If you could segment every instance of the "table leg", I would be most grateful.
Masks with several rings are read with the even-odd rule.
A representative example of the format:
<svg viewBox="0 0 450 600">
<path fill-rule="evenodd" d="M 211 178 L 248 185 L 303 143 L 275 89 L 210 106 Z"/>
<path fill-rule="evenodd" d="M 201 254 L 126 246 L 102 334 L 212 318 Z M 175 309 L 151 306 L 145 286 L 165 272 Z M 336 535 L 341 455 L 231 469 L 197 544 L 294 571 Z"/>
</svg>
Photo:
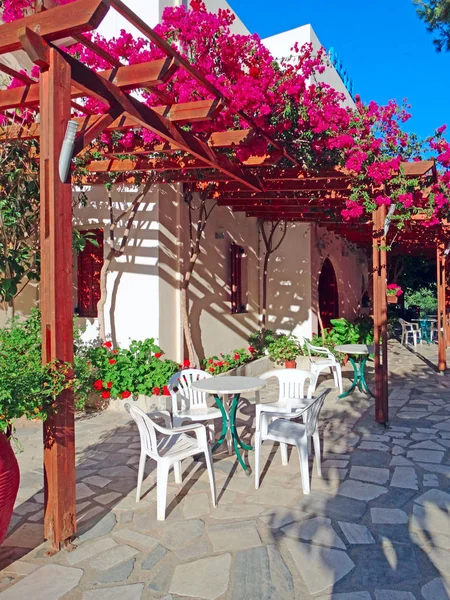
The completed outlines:
<svg viewBox="0 0 450 600">
<path fill-rule="evenodd" d="M 351 387 L 345 392 L 337 397 L 340 399 L 344 398 L 348 396 L 354 391 L 358 384 L 359 380 L 359 373 L 357 365 L 354 360 L 351 356 L 349 356 L 349 360 L 351 363 L 353 367 L 354 372 L 354 376 Z"/>
<path fill-rule="evenodd" d="M 245 450 L 253 450 L 253 447 L 244 443 L 239 437 L 236 427 L 236 414 L 240 396 L 238 393 L 233 398 L 232 404 L 230 412 L 230 428 L 233 436 L 236 440 L 240 447 Z"/>
<path fill-rule="evenodd" d="M 222 414 L 222 429 L 221 434 L 219 438 L 212 448 L 212 453 L 225 441 L 227 433 L 229 429 L 229 421 L 228 416 L 224 407 L 221 399 L 218 395 L 214 395 L 216 403 L 220 410 Z"/>
<path fill-rule="evenodd" d="M 373 393 L 369 388 L 366 381 L 365 376 L 365 369 L 367 361 L 370 356 L 367 355 L 360 359 L 356 362 L 350 355 L 349 359 L 352 364 L 354 371 L 354 376 L 351 387 L 345 392 L 338 397 L 338 399 L 344 398 L 351 394 L 357 387 L 362 392 L 374 397 Z"/>
<path fill-rule="evenodd" d="M 367 361 L 369 357 L 367 354 L 363 359 L 360 364 L 360 385 L 359 387 L 362 392 L 366 392 L 369 396 L 375 397 L 374 395 L 368 386 L 365 377 L 365 369 Z"/>
<path fill-rule="evenodd" d="M 253 450 L 252 446 L 246 444 L 240 440 L 236 427 L 236 414 L 240 396 L 240 394 L 235 394 L 232 401 L 229 419 L 220 396 L 214 395 L 215 400 L 222 414 L 223 422 L 221 434 L 219 439 L 213 447 L 211 452 L 213 452 L 225 441 L 228 431 L 231 432 L 233 448 L 237 458 L 244 471 L 248 474 L 248 469 L 240 453 L 239 446 L 245 450 Z"/>
</svg>

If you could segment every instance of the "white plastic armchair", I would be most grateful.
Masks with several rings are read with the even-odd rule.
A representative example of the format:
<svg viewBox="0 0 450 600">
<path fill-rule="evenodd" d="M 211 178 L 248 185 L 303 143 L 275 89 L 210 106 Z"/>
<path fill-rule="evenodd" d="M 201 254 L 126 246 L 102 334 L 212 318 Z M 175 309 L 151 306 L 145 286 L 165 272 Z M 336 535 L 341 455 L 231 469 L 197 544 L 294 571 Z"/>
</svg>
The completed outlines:
<svg viewBox="0 0 450 600">
<path fill-rule="evenodd" d="M 290 413 L 295 410 L 306 407 L 309 404 L 316 387 L 317 381 L 317 375 L 309 371 L 297 369 L 273 369 L 261 375 L 260 378 L 266 380 L 272 378 L 277 378 L 279 385 L 279 397 L 277 402 L 273 403 L 264 403 L 256 405 L 256 430 L 259 426 L 261 413 L 278 413 Z M 282 443 L 281 448 L 282 464 L 286 465 L 288 460 L 287 449 L 287 445 Z"/>
<path fill-rule="evenodd" d="M 332 352 L 327 347 L 314 346 L 305 339 L 305 344 L 307 349 L 309 358 L 311 371 L 318 376 L 323 370 L 330 369 L 334 379 L 335 384 L 341 395 L 343 392 L 342 373 L 341 366 Z"/>
<path fill-rule="evenodd" d="M 170 414 L 166 411 L 158 411 L 148 415 L 139 408 L 126 403 L 125 407 L 138 426 L 140 436 L 141 446 L 136 496 L 136 502 L 139 502 L 146 460 L 148 456 L 157 462 L 157 520 L 165 520 L 168 476 L 170 468 L 174 467 L 175 483 L 182 483 L 181 460 L 200 453 L 204 454 L 210 481 L 212 504 L 216 507 L 216 491 L 213 464 L 205 426 L 199 423 L 194 423 L 181 427 L 172 427 Z M 160 417 L 164 419 L 166 427 L 159 426 L 153 419 Z M 196 437 L 185 435 L 190 432 Z"/>
<path fill-rule="evenodd" d="M 321 476 L 321 457 L 320 440 L 318 428 L 318 418 L 325 399 L 330 390 L 326 389 L 318 398 L 309 401 L 307 405 L 288 414 L 284 412 L 270 413 L 261 412 L 255 436 L 255 489 L 259 488 L 261 454 L 262 441 L 269 440 L 277 442 L 282 446 L 287 444 L 296 446 L 299 456 L 302 486 L 304 494 L 310 494 L 309 464 L 308 460 L 310 445 L 309 441 L 312 437 L 314 447 L 315 459 L 318 475 Z M 306 413 L 305 423 L 294 422 L 292 419 L 300 417 Z"/>
<path fill-rule="evenodd" d="M 168 386 L 172 399 L 172 408 L 173 422 L 174 426 L 181 426 L 183 422 L 187 421 L 191 422 L 212 421 L 208 425 L 211 443 L 215 437 L 214 419 L 222 419 L 222 414 L 219 408 L 208 406 L 207 402 L 208 394 L 192 389 L 192 382 L 212 377 L 210 374 L 199 369 L 186 369 L 173 375 L 168 382 Z"/>
<path fill-rule="evenodd" d="M 422 342 L 422 333 L 419 324 L 406 321 L 400 317 L 399 322 L 402 328 L 401 340 L 401 344 L 405 345 L 409 343 L 409 337 L 412 337 L 414 346 L 417 346 L 418 341 Z"/>
</svg>

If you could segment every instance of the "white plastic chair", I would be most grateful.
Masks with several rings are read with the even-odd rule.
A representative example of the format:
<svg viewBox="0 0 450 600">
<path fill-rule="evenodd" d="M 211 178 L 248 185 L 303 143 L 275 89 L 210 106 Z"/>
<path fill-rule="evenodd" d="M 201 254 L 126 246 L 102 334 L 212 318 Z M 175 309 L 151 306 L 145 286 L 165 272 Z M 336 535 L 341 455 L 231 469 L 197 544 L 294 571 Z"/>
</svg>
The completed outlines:
<svg viewBox="0 0 450 600">
<path fill-rule="evenodd" d="M 261 379 L 266 380 L 272 377 L 278 379 L 279 389 L 279 396 L 277 402 L 271 403 L 256 404 L 256 426 L 258 426 L 259 420 L 259 416 L 261 412 L 291 412 L 295 409 L 306 406 L 311 398 L 315 390 L 317 382 L 317 375 L 309 371 L 297 369 L 273 369 L 259 376 Z M 305 387 L 308 387 L 307 394 L 305 392 Z M 306 384 L 309 379 L 309 385 Z"/>
<path fill-rule="evenodd" d="M 275 413 L 261 412 L 260 419 L 255 436 L 255 489 L 259 489 L 261 446 L 263 441 L 270 440 L 284 444 L 296 445 L 299 456 L 302 486 L 304 494 L 310 494 L 309 465 L 308 461 L 309 451 L 309 441 L 311 437 L 314 445 L 315 459 L 318 475 L 321 476 L 321 453 L 319 432 L 317 426 L 319 414 L 326 396 L 331 391 L 327 388 L 318 398 L 314 399 L 308 404 L 290 413 L 282 412 Z M 306 413 L 306 424 L 299 423 L 291 420 Z M 278 418 L 270 422 L 274 417 Z"/>
<path fill-rule="evenodd" d="M 306 340 L 305 340 L 309 358 L 311 371 L 318 376 L 323 370 L 330 369 L 334 379 L 335 384 L 341 395 L 343 392 L 342 371 L 339 362 L 332 352 L 327 347 L 313 346 Z M 313 355 L 320 355 L 317 357 Z"/>
<path fill-rule="evenodd" d="M 174 427 L 181 426 L 184 421 L 197 422 L 208 421 L 212 421 L 208 426 L 211 442 L 214 442 L 215 434 L 214 419 L 222 419 L 222 414 L 219 408 L 208 406 L 207 399 L 209 394 L 197 391 L 191 388 L 192 382 L 212 377 L 209 373 L 198 369 L 186 369 L 173 375 L 168 382 L 168 386 L 172 399 L 172 414 Z"/>
<path fill-rule="evenodd" d="M 166 411 L 159 411 L 147 415 L 140 408 L 126 403 L 125 407 L 137 424 L 140 436 L 141 446 L 136 496 L 136 503 L 140 500 L 142 483 L 144 475 L 145 463 L 148 456 L 157 462 L 157 520 L 165 520 L 168 476 L 170 468 L 174 468 L 175 483 L 182 483 L 181 460 L 200 453 L 204 454 L 210 481 L 212 504 L 216 508 L 216 491 L 213 464 L 205 426 L 199 423 L 194 423 L 181 427 L 172 427 L 170 413 Z M 160 417 L 164 419 L 166 427 L 161 426 L 154 422 L 152 418 Z M 185 434 L 189 432 L 195 433 L 195 438 Z"/>
<path fill-rule="evenodd" d="M 401 344 L 405 345 L 409 343 L 409 337 L 412 336 L 414 346 L 417 346 L 418 339 L 422 344 L 422 333 L 420 327 L 418 323 L 414 323 L 408 322 L 401 318 L 400 317 L 399 322 L 402 328 L 401 340 Z"/>
</svg>

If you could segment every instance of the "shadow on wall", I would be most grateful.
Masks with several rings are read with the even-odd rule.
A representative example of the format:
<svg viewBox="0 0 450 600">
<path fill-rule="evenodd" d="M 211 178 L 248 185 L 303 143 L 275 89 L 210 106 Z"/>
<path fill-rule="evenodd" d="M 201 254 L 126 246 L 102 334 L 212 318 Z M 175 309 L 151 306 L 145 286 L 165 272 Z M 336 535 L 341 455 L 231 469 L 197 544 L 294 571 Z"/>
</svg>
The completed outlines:
<svg viewBox="0 0 450 600">
<path fill-rule="evenodd" d="M 124 255 L 112 263 L 108 276 L 108 299 L 105 310 L 107 326 L 110 330 L 113 343 L 122 345 L 130 338 L 159 337 L 169 318 L 171 328 L 175 330 L 180 308 L 179 299 L 184 263 L 188 260 L 189 238 L 187 220 L 187 208 L 178 194 L 169 186 L 159 186 L 151 199 L 142 204 L 136 217 Z M 225 207 L 217 207 L 206 227 L 202 248 L 190 286 L 191 324 L 196 352 L 201 359 L 207 354 L 230 350 L 246 343 L 249 334 L 259 327 L 259 279 L 258 242 L 256 220 L 238 216 Z M 230 264 L 230 245 L 233 241 L 245 247 L 249 257 L 248 313 L 231 315 Z M 109 237 L 109 209 L 105 189 L 95 189 L 89 206 L 77 211 L 75 225 L 80 228 L 93 227 L 104 224 L 106 243 Z M 116 214 L 125 209 L 136 194 L 136 190 L 119 190 L 113 193 L 114 210 Z M 116 243 L 122 239 L 124 226 L 116 228 Z M 224 232 L 224 239 L 215 239 L 218 228 Z M 219 328 L 217 333 L 210 331 L 213 324 Z M 105 243 L 105 255 L 110 247 Z M 182 334 L 174 331 L 174 338 Z M 93 321 L 84 320 L 92 327 Z"/>
<path fill-rule="evenodd" d="M 319 330 L 318 315 L 319 306 L 322 302 L 326 307 L 330 307 L 330 298 L 320 299 L 319 294 L 319 286 L 322 270 L 327 259 L 331 264 L 336 277 L 338 305 L 337 316 L 352 320 L 358 317 L 361 299 L 368 277 L 368 263 L 365 249 L 347 242 L 344 238 L 315 225 L 312 232 L 311 247 L 312 262 L 311 277 L 311 303 L 313 314 L 313 332 L 317 334 Z M 323 293 L 326 286 L 321 289 Z"/>
<path fill-rule="evenodd" d="M 302 336 L 309 335 L 310 308 L 311 303 L 310 272 L 311 268 L 310 251 L 310 224 L 289 223 L 286 237 L 278 250 L 271 256 L 268 269 L 267 295 L 268 299 L 268 328 L 285 333 L 293 333 Z"/>
</svg>

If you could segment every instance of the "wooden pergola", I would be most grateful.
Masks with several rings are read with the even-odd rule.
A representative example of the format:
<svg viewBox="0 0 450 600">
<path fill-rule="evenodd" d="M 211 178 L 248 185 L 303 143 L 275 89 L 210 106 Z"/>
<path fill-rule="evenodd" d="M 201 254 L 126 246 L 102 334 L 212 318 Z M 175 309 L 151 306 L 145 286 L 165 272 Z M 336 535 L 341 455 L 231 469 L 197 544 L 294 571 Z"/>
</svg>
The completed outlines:
<svg viewBox="0 0 450 600">
<path fill-rule="evenodd" d="M 70 181 L 61 182 L 58 171 L 61 146 L 73 110 L 86 115 L 75 117 L 79 125 L 74 154 L 80 154 L 105 131 L 145 128 L 156 134 L 161 141 L 151 148 L 136 147 L 126 153 L 131 157 L 125 160 L 115 153 L 107 153 L 87 165 L 90 182 L 101 182 L 110 172 L 123 173 L 124 180 L 132 181 L 134 173 L 139 172 L 143 180 L 150 171 L 155 182 L 175 181 L 187 183 L 194 192 L 209 181 L 211 193 L 220 204 L 250 216 L 268 220 L 280 219 L 319 224 L 357 244 L 373 248 L 373 289 L 375 336 L 375 418 L 380 424 L 388 421 L 386 274 L 386 248 L 394 236 L 385 234 L 386 206 L 378 207 L 370 221 L 347 223 L 339 216 L 350 193 L 350 174 L 339 168 L 307 174 L 290 150 L 258 127 L 249 115 L 238 113 L 250 129 L 214 133 L 207 136 L 195 135 L 182 128 L 182 124 L 213 119 L 229 102 L 198 70 L 162 39 L 120 0 L 80 0 L 62 7 L 55 7 L 52 0 L 43 0 L 37 14 L 0 26 L 0 55 L 22 49 L 41 70 L 39 82 L 0 64 L 0 70 L 22 81 L 24 86 L 0 91 L 0 110 L 9 119 L 13 109 L 28 108 L 40 110 L 40 121 L 31 125 L 4 127 L 0 140 L 40 138 L 41 218 L 41 273 L 42 357 L 44 363 L 53 360 L 73 362 L 72 297 L 72 193 Z M 73 393 L 68 389 L 58 400 L 59 410 L 44 423 L 45 535 L 55 551 L 71 539 L 76 530 L 74 419 Z M 123 64 L 82 34 L 97 28 L 111 6 L 166 54 L 164 59 L 130 65 Z M 419 246 L 437 255 L 439 302 L 439 369 L 445 370 L 446 330 L 445 252 L 450 238 L 450 228 L 444 225 L 423 232 L 418 219 L 395 236 L 396 252 L 412 252 Z M 178 69 L 183 69 L 207 91 L 212 99 L 180 104 L 170 104 L 160 86 L 169 82 Z M 232 161 L 224 151 L 251 141 L 256 136 L 262 136 L 273 148 L 266 157 L 253 156 L 242 162 Z M 72 43 L 81 43 L 110 63 L 111 69 L 96 73 L 64 51 Z M 407 176 L 421 179 L 425 188 L 437 176 L 433 160 L 402 164 Z M 150 108 L 129 92 L 143 88 L 153 90 L 161 100 L 161 106 Z M 96 98 L 109 105 L 105 114 L 91 114 L 77 100 L 85 97 Z"/>
</svg>

